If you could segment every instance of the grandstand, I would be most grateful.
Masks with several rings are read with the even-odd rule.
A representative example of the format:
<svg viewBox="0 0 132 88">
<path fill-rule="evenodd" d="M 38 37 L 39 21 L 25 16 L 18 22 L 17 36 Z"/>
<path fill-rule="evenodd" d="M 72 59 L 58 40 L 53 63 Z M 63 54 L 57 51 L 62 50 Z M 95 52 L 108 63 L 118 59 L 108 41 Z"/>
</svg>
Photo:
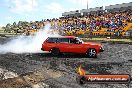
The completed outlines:
<svg viewBox="0 0 132 88">
<path fill-rule="evenodd" d="M 78 18 L 76 14 L 72 13 L 72 15 L 68 14 L 68 11 L 67 13 L 63 13 L 63 15 L 61 16 L 72 18 L 77 17 L 77 19 L 73 19 L 79 21 L 78 23 L 81 23 L 80 27 L 78 27 L 82 29 L 77 30 L 77 27 L 72 33 L 72 28 L 68 31 L 65 32 L 69 35 L 75 34 L 73 33 L 77 34 L 84 34 L 89 31 L 92 30 L 92 35 L 96 36 L 100 35 L 101 37 L 101 35 L 106 36 L 111 36 L 115 35 L 120 36 L 125 36 L 130 35 L 131 31 L 129 30 L 132 26 L 132 2 L 128 3 L 118 4 L 115 5 L 105 6 L 105 8 L 103 11 L 103 7 L 99 7 L 87 9 L 83 9 L 79 11 L 78 10 L 78 15 L 80 11 L 81 17 L 79 14 Z M 70 26 L 75 26 L 74 20 L 73 23 L 67 23 L 69 24 L 73 24 L 73 25 Z M 90 21 L 92 22 L 89 22 Z M 75 32 L 76 30 L 76 33 Z"/>
<path fill-rule="evenodd" d="M 121 11 L 132 10 L 132 2 L 128 3 L 118 4 L 115 5 L 105 6 L 105 10 L 109 11 L 107 12 L 117 11 Z"/>
<path fill-rule="evenodd" d="M 80 10 L 80 13 L 85 16 L 89 15 L 90 14 L 96 14 L 103 13 L 104 12 L 103 7 L 104 6 L 100 7 L 92 8 L 88 9 L 84 9 Z"/>
<path fill-rule="evenodd" d="M 87 9 L 83 9 L 79 11 L 79 10 L 67 12 L 62 13 L 62 16 L 66 17 L 69 16 L 76 16 L 85 15 L 85 16 L 90 14 L 91 13 L 105 12 L 105 11 L 109 12 L 114 11 L 121 11 L 132 10 L 132 2 L 128 3 L 125 3 L 113 5 L 107 6 L 106 5 L 104 10 L 102 5 L 102 7 L 91 8 Z M 80 15 L 77 15 L 78 14 Z"/>
<path fill-rule="evenodd" d="M 81 16 L 81 12 L 80 14 L 79 10 L 74 11 L 66 12 L 62 13 L 62 16 L 66 17 L 71 16 Z"/>
</svg>

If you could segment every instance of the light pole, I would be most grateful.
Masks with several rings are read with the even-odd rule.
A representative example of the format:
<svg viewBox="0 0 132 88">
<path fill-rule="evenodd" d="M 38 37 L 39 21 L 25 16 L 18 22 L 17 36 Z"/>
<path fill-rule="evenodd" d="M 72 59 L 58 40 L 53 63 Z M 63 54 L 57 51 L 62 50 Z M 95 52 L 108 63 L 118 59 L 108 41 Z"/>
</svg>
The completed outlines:
<svg viewBox="0 0 132 88">
<path fill-rule="evenodd" d="M 87 10 L 88 8 L 88 0 L 87 1 Z"/>
</svg>

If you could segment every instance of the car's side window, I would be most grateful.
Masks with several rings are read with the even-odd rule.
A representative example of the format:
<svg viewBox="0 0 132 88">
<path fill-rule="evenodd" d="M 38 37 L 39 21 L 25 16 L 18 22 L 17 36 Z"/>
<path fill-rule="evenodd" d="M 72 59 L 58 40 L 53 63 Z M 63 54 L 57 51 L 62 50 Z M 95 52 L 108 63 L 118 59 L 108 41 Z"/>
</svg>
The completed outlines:
<svg viewBox="0 0 132 88">
<path fill-rule="evenodd" d="M 76 38 L 71 38 L 70 41 L 71 44 L 79 44 L 79 40 Z"/>
<path fill-rule="evenodd" d="M 56 43 L 57 42 L 57 38 L 50 38 L 46 41 L 49 43 Z"/>
<path fill-rule="evenodd" d="M 60 38 L 59 37 L 58 42 L 63 43 L 69 43 L 69 39 L 67 38 Z"/>
<path fill-rule="evenodd" d="M 70 38 L 70 42 L 71 44 L 75 44 L 76 40 L 75 42 L 75 38 Z"/>
</svg>

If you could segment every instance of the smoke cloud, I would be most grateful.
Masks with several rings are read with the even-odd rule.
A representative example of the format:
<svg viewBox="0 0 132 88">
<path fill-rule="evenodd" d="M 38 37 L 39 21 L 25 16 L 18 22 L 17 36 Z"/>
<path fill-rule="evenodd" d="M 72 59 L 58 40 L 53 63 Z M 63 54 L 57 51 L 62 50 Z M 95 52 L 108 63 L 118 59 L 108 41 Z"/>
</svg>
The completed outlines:
<svg viewBox="0 0 132 88">
<path fill-rule="evenodd" d="M 0 45 L 0 54 L 11 53 L 42 53 L 41 49 L 42 45 L 42 44 L 48 37 L 53 36 L 59 36 L 59 35 L 58 33 L 53 30 L 55 29 L 50 29 L 50 25 L 49 24 L 45 26 L 44 29 L 40 29 L 39 33 L 38 31 L 34 36 L 19 36 L 4 44 Z"/>
</svg>

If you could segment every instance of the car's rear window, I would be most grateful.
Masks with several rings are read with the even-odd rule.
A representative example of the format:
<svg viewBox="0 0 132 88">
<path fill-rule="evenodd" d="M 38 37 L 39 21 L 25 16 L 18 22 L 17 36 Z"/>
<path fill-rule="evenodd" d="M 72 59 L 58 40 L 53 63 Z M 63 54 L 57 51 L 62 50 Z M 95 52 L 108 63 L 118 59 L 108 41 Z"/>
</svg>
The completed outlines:
<svg viewBox="0 0 132 88">
<path fill-rule="evenodd" d="M 47 42 L 50 43 L 56 43 L 58 38 L 48 38 Z"/>
</svg>

